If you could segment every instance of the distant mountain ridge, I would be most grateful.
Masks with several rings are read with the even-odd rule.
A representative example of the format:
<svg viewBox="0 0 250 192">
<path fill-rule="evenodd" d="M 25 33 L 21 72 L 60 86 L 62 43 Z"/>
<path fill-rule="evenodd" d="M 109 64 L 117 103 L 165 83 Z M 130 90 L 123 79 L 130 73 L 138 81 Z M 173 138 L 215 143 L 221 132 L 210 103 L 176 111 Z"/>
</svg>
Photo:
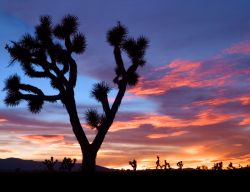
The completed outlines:
<svg viewBox="0 0 250 192">
<path fill-rule="evenodd" d="M 46 171 L 47 169 L 47 168 L 42 162 L 31 160 L 25 160 L 17 158 L 9 158 L 5 159 L 0 159 L 0 172 L 6 172 L 11 171 L 9 172 L 18 171 Z M 111 169 L 97 165 L 96 167 L 96 171 L 105 171 L 109 172 L 113 170 Z M 73 167 L 72 171 L 80 171 L 81 167 L 81 165 L 82 164 L 78 163 Z M 55 166 L 55 170 L 59 170 L 59 169 L 61 162 L 57 162 Z"/>
</svg>

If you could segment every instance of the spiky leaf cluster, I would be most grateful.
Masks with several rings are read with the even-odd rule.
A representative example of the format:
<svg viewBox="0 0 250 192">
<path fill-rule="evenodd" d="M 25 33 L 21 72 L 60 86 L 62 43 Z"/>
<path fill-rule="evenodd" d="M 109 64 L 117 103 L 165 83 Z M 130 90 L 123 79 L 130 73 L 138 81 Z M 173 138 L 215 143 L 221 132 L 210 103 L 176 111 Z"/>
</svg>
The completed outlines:
<svg viewBox="0 0 250 192">
<path fill-rule="evenodd" d="M 54 29 L 54 35 L 60 39 L 64 39 L 71 35 L 76 33 L 78 28 L 79 22 L 78 23 L 78 18 L 76 16 L 68 15 L 63 18 L 61 23 L 57 25 L 56 26 Z"/>
<path fill-rule="evenodd" d="M 106 82 L 102 81 L 102 82 L 94 84 L 94 86 L 91 92 L 91 94 L 97 101 L 101 102 L 106 99 L 108 94 L 111 90 L 111 88 Z"/>
<path fill-rule="evenodd" d="M 137 64 L 141 66 L 144 66 L 145 62 L 143 56 L 144 58 L 146 48 L 148 47 L 148 40 L 144 37 L 141 36 L 136 40 L 132 38 L 127 39 L 124 43 L 123 46 L 123 48 L 126 52 L 132 61 L 133 64 Z"/>
<path fill-rule="evenodd" d="M 127 28 L 124 26 L 119 23 L 121 22 L 118 22 L 117 26 L 116 26 L 110 30 L 108 31 L 107 36 L 107 40 L 110 44 L 112 46 L 120 46 L 124 41 L 127 37 Z"/>
<path fill-rule="evenodd" d="M 21 95 L 19 91 L 20 83 L 20 77 L 17 75 L 11 75 L 5 82 L 5 86 L 3 90 L 6 91 L 7 91 L 7 95 L 4 100 L 5 104 L 9 106 L 16 106 L 20 103 L 21 99 Z"/>
<path fill-rule="evenodd" d="M 123 80 L 125 80 L 129 86 L 135 86 L 138 82 L 139 75 L 136 73 L 138 66 L 144 67 L 145 63 L 145 59 L 144 58 L 145 52 L 148 46 L 148 41 L 145 37 L 141 36 L 140 37 L 136 39 L 127 37 L 128 32 L 126 28 L 122 25 L 119 23 L 114 27 L 108 31 L 107 36 L 107 40 L 110 44 L 110 45 L 114 47 L 114 54 L 117 66 L 115 68 L 116 76 L 113 81 L 113 82 L 119 86 L 120 82 Z M 131 61 L 131 65 L 126 71 L 126 68 L 123 63 L 122 58 L 122 51 L 123 51 L 127 54 Z"/>
<path fill-rule="evenodd" d="M 105 117 L 102 115 L 100 115 L 96 109 L 89 109 L 85 112 L 85 116 L 86 122 L 91 128 L 99 130 L 99 129 L 103 122 Z"/>
</svg>

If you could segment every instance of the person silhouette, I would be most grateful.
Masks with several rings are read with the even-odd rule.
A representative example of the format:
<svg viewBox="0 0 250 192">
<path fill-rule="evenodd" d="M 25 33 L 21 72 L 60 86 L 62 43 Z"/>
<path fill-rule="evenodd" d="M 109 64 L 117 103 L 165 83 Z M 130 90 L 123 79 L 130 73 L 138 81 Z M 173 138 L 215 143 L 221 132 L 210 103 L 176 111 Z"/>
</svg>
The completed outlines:
<svg viewBox="0 0 250 192">
<path fill-rule="evenodd" d="M 156 167 L 156 169 L 161 168 L 159 157 L 160 156 L 157 156 Z"/>
</svg>

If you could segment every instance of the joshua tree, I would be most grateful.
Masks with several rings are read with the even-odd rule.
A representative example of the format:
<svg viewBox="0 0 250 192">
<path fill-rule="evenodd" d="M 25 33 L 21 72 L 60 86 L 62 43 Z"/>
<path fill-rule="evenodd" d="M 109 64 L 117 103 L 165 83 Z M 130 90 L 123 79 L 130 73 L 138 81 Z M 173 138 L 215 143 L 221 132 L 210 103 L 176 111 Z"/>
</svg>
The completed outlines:
<svg viewBox="0 0 250 192">
<path fill-rule="evenodd" d="M 234 167 L 232 162 L 230 162 L 227 168 L 228 170 L 232 170 L 236 168 Z"/>
<path fill-rule="evenodd" d="M 214 163 L 214 167 L 213 165 L 212 170 L 222 170 L 223 168 L 223 162 L 217 162 L 219 163 Z"/>
<path fill-rule="evenodd" d="M 64 158 L 61 164 L 60 169 L 65 170 L 67 170 L 68 172 L 72 172 L 71 171 L 75 164 L 77 160 L 75 159 L 73 159 L 65 157 Z"/>
<path fill-rule="evenodd" d="M 180 170 L 182 170 L 183 164 L 183 163 L 184 162 L 180 161 L 177 163 L 177 167 L 178 166 Z"/>
<path fill-rule="evenodd" d="M 96 155 L 102 144 L 105 136 L 112 124 L 126 90 L 127 86 L 135 86 L 138 80 L 137 68 L 145 64 L 144 55 L 149 42 L 143 36 L 137 39 L 127 38 L 127 29 L 119 23 L 107 32 L 107 40 L 114 49 L 113 53 L 116 64 L 116 76 L 113 80 L 118 89 L 116 97 L 113 103 L 109 105 L 108 98 L 108 93 L 111 89 L 104 81 L 95 85 L 92 91 L 93 97 L 102 104 L 104 115 L 99 115 L 96 110 L 91 109 L 86 112 L 86 119 L 88 124 L 98 132 L 92 143 L 90 143 L 84 131 L 78 116 L 76 104 L 74 96 L 74 90 L 77 80 L 77 64 L 73 58 L 73 54 L 82 54 L 85 50 L 86 44 L 84 35 L 78 31 L 78 19 L 74 16 L 68 15 L 62 19 L 60 24 L 53 26 L 49 16 L 41 16 L 40 23 L 35 29 L 35 37 L 27 34 L 22 37 L 20 41 L 11 43 L 11 45 L 6 45 L 6 48 L 12 58 L 11 64 L 18 60 L 26 76 L 33 78 L 45 78 L 50 80 L 50 84 L 58 93 L 54 95 L 47 95 L 39 88 L 29 84 L 22 84 L 19 75 L 14 75 L 8 78 L 5 83 L 5 90 L 7 94 L 4 102 L 9 106 L 17 106 L 22 100 L 27 101 L 29 110 L 33 113 L 40 113 L 44 102 L 52 102 L 61 101 L 67 110 L 73 131 L 80 145 L 82 156 L 82 166 L 85 171 L 91 172 L 95 170 Z M 126 69 L 122 57 L 122 51 L 131 59 L 131 64 Z"/>
<path fill-rule="evenodd" d="M 167 169 L 171 169 L 170 163 L 165 160 L 164 159 L 164 164 L 161 166 L 164 167 L 165 171 Z"/>
<path fill-rule="evenodd" d="M 137 168 L 137 161 L 134 159 L 133 161 L 129 161 L 129 163 L 132 167 L 135 172 Z"/>
<path fill-rule="evenodd" d="M 200 165 L 202 166 L 197 166 L 197 168 L 195 169 L 200 170 L 208 170 L 208 167 L 205 165 Z"/>
<path fill-rule="evenodd" d="M 55 164 L 59 161 L 57 160 L 54 161 L 54 159 L 52 156 L 50 160 L 45 159 L 43 162 L 44 165 L 46 165 L 49 171 L 54 171 L 54 168 Z"/>
</svg>

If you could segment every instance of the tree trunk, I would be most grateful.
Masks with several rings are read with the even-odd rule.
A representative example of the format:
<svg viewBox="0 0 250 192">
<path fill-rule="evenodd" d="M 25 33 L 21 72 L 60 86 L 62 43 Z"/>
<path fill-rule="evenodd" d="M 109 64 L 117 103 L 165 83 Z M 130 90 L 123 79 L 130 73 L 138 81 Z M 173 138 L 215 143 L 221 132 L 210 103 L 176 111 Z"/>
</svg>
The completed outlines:
<svg viewBox="0 0 250 192">
<path fill-rule="evenodd" d="M 93 150 L 93 147 L 90 145 L 86 136 L 81 125 L 78 115 L 74 98 L 74 93 L 73 88 L 72 90 L 68 90 L 67 94 L 68 94 L 64 101 L 66 101 L 64 103 L 68 112 L 72 128 L 74 133 L 81 148 L 82 156 L 82 170 L 86 171 L 87 172 L 94 172 L 95 168 L 95 162 L 97 151 L 98 150 Z"/>
<path fill-rule="evenodd" d="M 96 165 L 96 161 L 97 151 L 96 151 L 92 149 L 86 149 L 88 150 L 84 149 L 86 150 L 82 151 L 82 168 L 83 172 L 92 173 L 95 171 Z"/>
</svg>

